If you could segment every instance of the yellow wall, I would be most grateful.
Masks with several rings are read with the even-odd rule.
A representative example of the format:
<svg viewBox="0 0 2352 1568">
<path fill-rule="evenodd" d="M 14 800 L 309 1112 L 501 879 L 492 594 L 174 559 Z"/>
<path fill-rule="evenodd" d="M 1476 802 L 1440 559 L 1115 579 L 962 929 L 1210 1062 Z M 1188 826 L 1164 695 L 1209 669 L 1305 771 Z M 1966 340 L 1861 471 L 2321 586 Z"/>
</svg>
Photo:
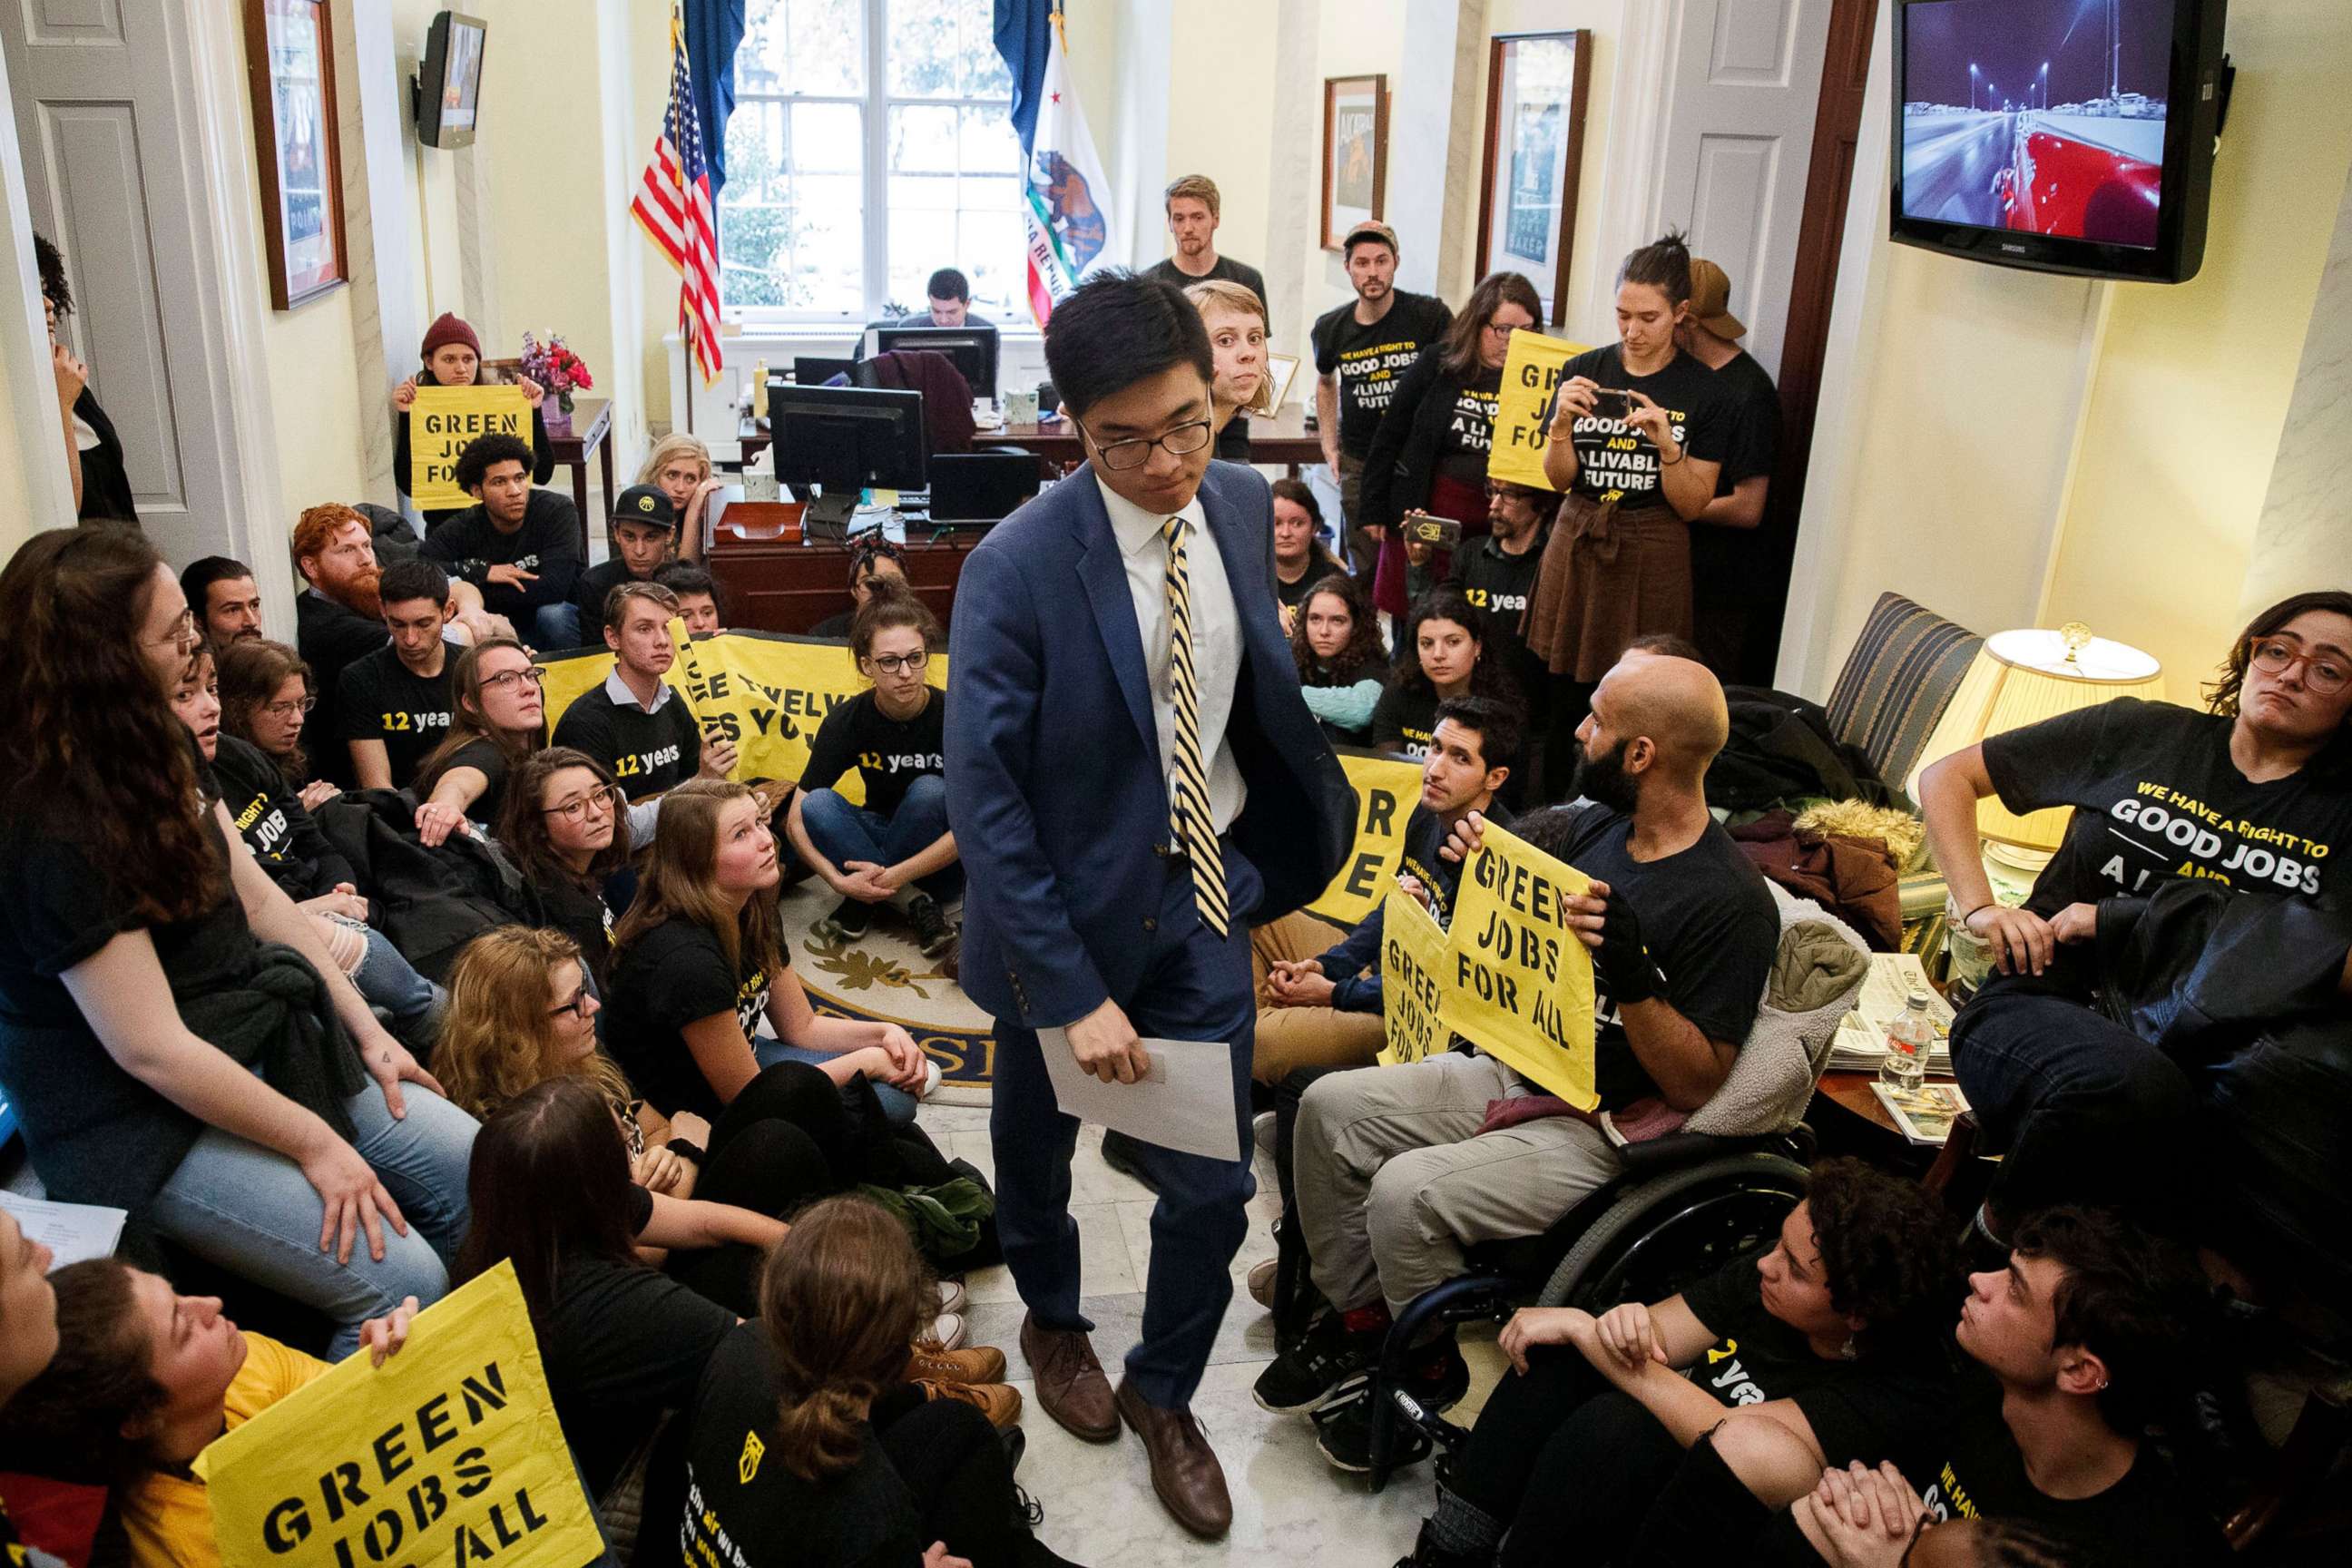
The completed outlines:
<svg viewBox="0 0 2352 1568">
<path fill-rule="evenodd" d="M 1171 43 L 1171 79 L 1165 183 L 1186 174 L 1207 173 L 1219 185 L 1221 219 L 1215 243 L 1218 250 L 1263 268 L 1267 247 L 1274 150 L 1270 146 L 1275 73 L 1273 23 L 1262 0 L 1184 0 L 1173 12 Z M 1171 250 L 1160 189 L 1136 192 L 1137 225 L 1157 236 L 1162 255 Z M 1090 126 L 1098 112 L 1098 99 L 1088 100 Z"/>
<path fill-rule="evenodd" d="M 2229 47 L 2241 69 L 2218 164 L 2206 260 L 2198 279 L 2179 287 L 2119 286 L 2084 423 L 2081 450 L 2043 623 L 2077 619 L 2157 655 L 2174 698 L 2189 700 L 2242 623 L 2240 597 L 2336 212 L 2332 202 L 2352 164 L 2352 96 L 2343 91 L 2342 66 L 2352 58 L 2352 7 L 2338 0 L 2240 0 L 2231 7 Z"/>
</svg>

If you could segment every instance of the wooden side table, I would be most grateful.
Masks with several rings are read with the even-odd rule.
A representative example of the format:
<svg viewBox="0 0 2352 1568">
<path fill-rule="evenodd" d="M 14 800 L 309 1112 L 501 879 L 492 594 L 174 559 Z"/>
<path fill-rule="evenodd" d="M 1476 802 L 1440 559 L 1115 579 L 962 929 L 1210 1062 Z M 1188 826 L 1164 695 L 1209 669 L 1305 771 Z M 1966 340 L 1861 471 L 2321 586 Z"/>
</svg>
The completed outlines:
<svg viewBox="0 0 2352 1568">
<path fill-rule="evenodd" d="M 615 482 L 613 450 L 608 439 L 611 413 L 610 399 L 575 398 L 573 414 L 569 427 L 561 431 L 551 426 L 549 430 L 550 446 L 555 463 L 572 469 L 573 500 L 580 518 L 583 566 L 587 563 L 590 536 L 587 506 L 587 461 L 592 453 L 599 458 L 603 488 L 602 523 L 609 528 Z"/>
</svg>

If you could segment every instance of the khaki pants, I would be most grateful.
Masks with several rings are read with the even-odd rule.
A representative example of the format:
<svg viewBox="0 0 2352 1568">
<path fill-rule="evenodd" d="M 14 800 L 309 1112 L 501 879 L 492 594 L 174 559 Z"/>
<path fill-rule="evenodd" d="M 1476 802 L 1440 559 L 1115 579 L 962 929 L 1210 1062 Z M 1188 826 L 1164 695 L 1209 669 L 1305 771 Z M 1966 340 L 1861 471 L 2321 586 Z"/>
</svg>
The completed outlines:
<svg viewBox="0 0 2352 1568">
<path fill-rule="evenodd" d="M 1297 1208 L 1318 1289 L 1340 1310 L 1358 1309 L 1383 1297 L 1392 1311 L 1465 1270 L 1465 1248 L 1475 1244 L 1541 1234 L 1620 1169 L 1620 1156 L 1597 1127 L 1569 1115 L 1541 1119 L 1478 1136 L 1490 1101 L 1530 1093 L 1504 1064 L 1485 1056 L 1451 1052 L 1419 1063 L 1334 1074 L 1315 1082 L 1301 1101 L 1293 1143 Z"/>
<path fill-rule="evenodd" d="M 1268 975 L 1273 963 L 1310 961 L 1326 952 L 1343 935 L 1336 926 L 1299 910 L 1251 931 L 1254 982 L 1259 1005 L 1251 1074 L 1257 1082 L 1276 1085 L 1297 1068 L 1366 1066 L 1375 1059 L 1384 1042 L 1382 1016 L 1376 1013 L 1344 1012 L 1329 1007 L 1276 1007 L 1269 1005 Z"/>
</svg>

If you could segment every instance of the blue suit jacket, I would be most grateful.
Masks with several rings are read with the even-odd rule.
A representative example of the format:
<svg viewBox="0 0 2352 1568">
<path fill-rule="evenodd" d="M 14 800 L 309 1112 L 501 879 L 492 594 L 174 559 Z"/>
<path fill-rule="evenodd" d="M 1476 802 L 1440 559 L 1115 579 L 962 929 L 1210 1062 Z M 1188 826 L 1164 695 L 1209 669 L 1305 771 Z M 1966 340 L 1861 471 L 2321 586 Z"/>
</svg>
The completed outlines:
<svg viewBox="0 0 2352 1568">
<path fill-rule="evenodd" d="M 961 570 L 952 620 L 945 745 L 950 819 L 968 878 L 961 973 L 963 989 L 993 1016 L 1036 1028 L 1067 1025 L 1108 999 L 1126 1005 L 1140 984 L 1151 950 L 1172 934 L 1152 929 L 1171 871 L 1158 852 L 1171 838 L 1170 813 L 1141 643 L 1123 559 L 1090 466 L 1083 467 L 1006 519 L 972 550 Z M 1264 900 L 1234 917 L 1262 922 L 1318 897 L 1342 863 L 1352 837 L 1354 793 L 1300 695 L 1295 661 L 1274 609 L 1270 493 L 1264 480 L 1244 466 L 1212 462 L 1200 492 L 1210 534 L 1219 547 L 1242 626 L 1243 657 L 1227 734 L 1249 793 L 1230 837 L 1263 876 Z"/>
</svg>

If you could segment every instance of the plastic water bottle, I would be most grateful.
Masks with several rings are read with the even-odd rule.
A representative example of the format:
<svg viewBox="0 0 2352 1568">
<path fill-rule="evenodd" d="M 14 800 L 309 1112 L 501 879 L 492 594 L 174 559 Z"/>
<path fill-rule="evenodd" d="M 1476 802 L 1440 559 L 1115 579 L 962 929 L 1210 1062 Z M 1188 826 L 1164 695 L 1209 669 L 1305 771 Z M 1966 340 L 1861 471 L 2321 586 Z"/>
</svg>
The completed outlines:
<svg viewBox="0 0 2352 1568">
<path fill-rule="evenodd" d="M 1928 997 L 1926 992 L 1915 989 L 1910 993 L 1905 1012 L 1886 1031 L 1886 1053 L 1880 1070 L 1881 1079 L 1889 1089 L 1914 1093 L 1924 1084 L 1928 1056 L 1935 1041 L 1935 1027 L 1928 1012 Z"/>
</svg>

